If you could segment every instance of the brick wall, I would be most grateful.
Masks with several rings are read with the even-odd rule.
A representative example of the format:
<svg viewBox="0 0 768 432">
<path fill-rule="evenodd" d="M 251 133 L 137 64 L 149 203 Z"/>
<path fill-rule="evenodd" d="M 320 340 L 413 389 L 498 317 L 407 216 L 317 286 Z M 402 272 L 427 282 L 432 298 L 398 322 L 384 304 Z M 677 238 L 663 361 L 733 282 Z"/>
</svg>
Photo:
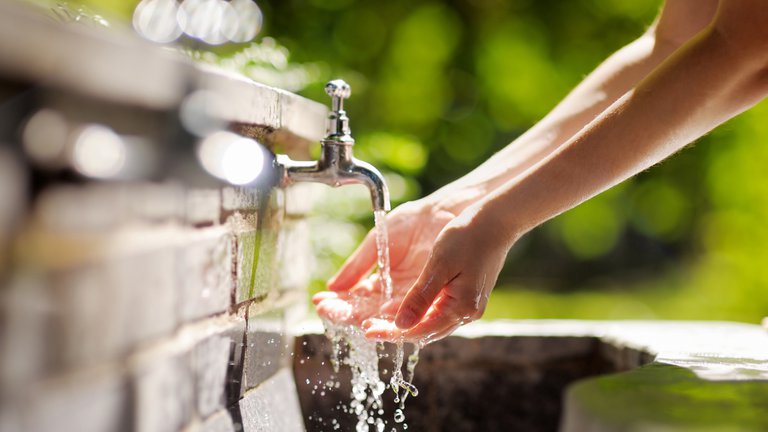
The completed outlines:
<svg viewBox="0 0 768 432">
<path fill-rule="evenodd" d="M 134 431 L 139 432 L 267 430 L 278 431 L 304 430 L 289 360 L 293 345 L 288 325 L 302 316 L 306 302 L 306 286 L 312 262 L 304 216 L 309 198 L 303 186 L 288 190 L 188 189 L 172 184 L 89 183 L 48 186 L 29 205 L 20 227 L 16 226 L 13 240 L 4 246 L 0 314 L 0 431 Z"/>
</svg>

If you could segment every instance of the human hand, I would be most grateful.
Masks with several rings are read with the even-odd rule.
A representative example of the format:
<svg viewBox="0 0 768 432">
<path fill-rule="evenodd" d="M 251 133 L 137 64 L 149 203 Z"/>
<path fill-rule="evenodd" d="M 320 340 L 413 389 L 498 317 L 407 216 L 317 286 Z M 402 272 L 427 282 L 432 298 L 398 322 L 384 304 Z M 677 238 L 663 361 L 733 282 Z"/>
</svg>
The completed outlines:
<svg viewBox="0 0 768 432">
<path fill-rule="evenodd" d="M 366 336 L 381 340 L 393 341 L 401 339 L 421 344 L 425 344 L 447 336 L 459 326 L 481 317 L 509 249 L 517 237 L 500 232 L 496 224 L 481 219 L 476 209 L 470 207 L 448 223 L 439 234 L 429 257 L 412 287 L 407 291 L 398 310 L 395 320 L 373 318 L 365 321 Z"/>
<path fill-rule="evenodd" d="M 445 225 L 455 217 L 455 213 L 440 206 L 434 201 L 426 199 L 402 204 L 387 216 L 386 221 L 389 234 L 390 265 L 393 290 L 392 300 L 385 305 L 381 305 L 381 286 L 377 274 L 367 278 L 377 262 L 375 231 L 371 231 L 334 277 L 328 283 L 329 290 L 316 294 L 313 299 L 319 315 L 324 318 L 338 323 L 359 325 L 371 317 L 394 316 L 406 292 L 417 279 L 428 259 L 436 238 Z"/>
</svg>

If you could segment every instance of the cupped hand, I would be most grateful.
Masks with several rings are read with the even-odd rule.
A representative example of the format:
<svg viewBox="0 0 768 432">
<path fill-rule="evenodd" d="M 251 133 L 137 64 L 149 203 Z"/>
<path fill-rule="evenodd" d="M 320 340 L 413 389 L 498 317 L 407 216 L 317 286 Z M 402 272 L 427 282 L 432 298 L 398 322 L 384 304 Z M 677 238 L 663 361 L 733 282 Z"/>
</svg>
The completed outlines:
<svg viewBox="0 0 768 432">
<path fill-rule="evenodd" d="M 425 344 L 449 335 L 459 326 L 481 317 L 509 250 L 516 237 L 500 231 L 497 224 L 479 217 L 477 209 L 470 207 L 448 223 L 440 232 L 433 247 L 432 252 L 415 282 L 405 295 L 398 309 L 395 320 L 371 318 L 364 323 L 367 337 L 392 341 L 403 338 L 416 343 Z"/>
<path fill-rule="evenodd" d="M 386 221 L 389 236 L 390 270 L 393 287 L 392 299 L 387 304 L 381 305 L 381 284 L 377 274 L 369 277 L 377 262 L 377 254 L 375 230 L 371 231 L 334 277 L 328 283 L 329 291 L 320 292 L 313 297 L 319 315 L 334 322 L 359 325 L 371 318 L 389 316 L 391 321 L 407 291 L 417 280 L 429 258 L 436 239 L 441 231 L 456 215 L 428 200 L 419 200 L 401 205 L 387 216 Z"/>
<path fill-rule="evenodd" d="M 312 299 L 320 316 L 338 324 L 349 324 L 359 326 L 368 319 L 379 316 L 393 316 L 397 311 L 397 307 L 390 307 L 386 313 L 382 312 L 381 297 L 382 290 L 378 274 L 374 274 L 361 280 L 351 289 L 337 292 L 331 291 L 324 291 L 317 294 Z M 399 296 L 397 306 L 403 297 Z"/>
</svg>

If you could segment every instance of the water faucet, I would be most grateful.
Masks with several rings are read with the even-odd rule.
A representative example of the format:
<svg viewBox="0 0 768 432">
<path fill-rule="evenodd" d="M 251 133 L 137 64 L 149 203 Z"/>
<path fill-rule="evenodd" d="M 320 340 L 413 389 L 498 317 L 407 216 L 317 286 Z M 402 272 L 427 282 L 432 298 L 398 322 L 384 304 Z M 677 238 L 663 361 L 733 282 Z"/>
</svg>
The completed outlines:
<svg viewBox="0 0 768 432">
<path fill-rule="evenodd" d="M 313 182 L 322 183 L 335 187 L 351 184 L 363 184 L 369 188 L 374 211 L 390 211 L 389 192 L 385 181 L 381 173 L 371 165 L 354 157 L 352 148 L 355 142 L 349 127 L 349 120 L 343 108 L 344 99 L 348 98 L 352 92 L 350 86 L 342 80 L 334 80 L 326 83 L 325 90 L 332 100 L 331 110 L 328 117 L 327 135 L 321 142 L 321 154 L 318 161 L 294 161 L 286 155 L 276 155 L 277 168 L 281 171 L 280 178 L 280 186 L 286 186 L 298 182 Z"/>
</svg>

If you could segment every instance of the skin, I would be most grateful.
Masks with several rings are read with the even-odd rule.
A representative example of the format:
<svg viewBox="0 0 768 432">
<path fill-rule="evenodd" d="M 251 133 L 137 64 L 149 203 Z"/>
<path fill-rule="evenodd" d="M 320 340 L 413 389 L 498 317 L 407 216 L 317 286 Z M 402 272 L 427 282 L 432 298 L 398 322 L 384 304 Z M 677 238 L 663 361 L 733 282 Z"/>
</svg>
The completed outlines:
<svg viewBox="0 0 768 432">
<path fill-rule="evenodd" d="M 430 195 L 393 212 L 388 220 L 395 292 L 393 301 L 380 307 L 350 303 L 351 293 L 365 286 L 375 292 L 377 283 L 365 280 L 375 263 L 371 234 L 329 283 L 329 292 L 318 294 L 315 299 L 320 315 L 337 320 L 341 309 L 348 311 L 349 322 L 362 324 L 368 337 L 385 340 L 404 339 L 426 343 L 448 335 L 459 326 L 481 316 L 509 249 L 529 230 L 668 157 L 718 125 L 756 104 L 768 94 L 768 2 L 761 0 L 668 0 L 657 20 L 644 35 L 606 60 L 536 126 L 468 175 Z"/>
</svg>

